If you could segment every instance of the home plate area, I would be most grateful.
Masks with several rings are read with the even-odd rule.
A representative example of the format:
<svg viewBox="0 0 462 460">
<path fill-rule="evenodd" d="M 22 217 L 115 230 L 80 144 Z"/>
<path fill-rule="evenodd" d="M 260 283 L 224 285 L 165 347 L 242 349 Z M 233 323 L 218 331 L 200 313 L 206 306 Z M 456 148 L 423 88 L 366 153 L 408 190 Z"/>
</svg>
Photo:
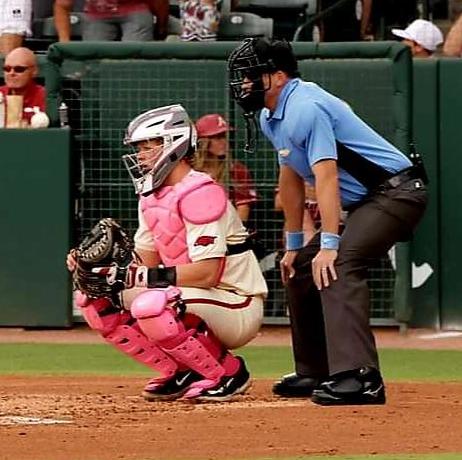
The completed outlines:
<svg viewBox="0 0 462 460">
<path fill-rule="evenodd" d="M 387 405 L 380 406 L 320 407 L 305 399 L 283 399 L 271 395 L 272 380 L 255 380 L 248 393 L 229 403 L 194 404 L 182 401 L 149 403 L 139 395 L 144 383 L 143 378 L 107 377 L 31 377 L 3 376 L 0 388 L 0 437 L 2 441 L 2 460 L 128 460 L 249 459 L 267 457 L 356 454 L 378 454 L 462 452 L 462 383 L 387 383 Z"/>
</svg>

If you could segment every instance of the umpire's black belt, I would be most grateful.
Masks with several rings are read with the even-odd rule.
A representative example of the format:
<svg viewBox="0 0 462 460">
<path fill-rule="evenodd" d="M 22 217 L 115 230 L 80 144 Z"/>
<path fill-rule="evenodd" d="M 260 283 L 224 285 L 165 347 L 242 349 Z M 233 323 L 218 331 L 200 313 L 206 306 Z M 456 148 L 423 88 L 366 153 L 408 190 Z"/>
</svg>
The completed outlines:
<svg viewBox="0 0 462 460">
<path fill-rule="evenodd" d="M 419 169 L 413 165 L 407 168 L 392 176 L 384 182 L 378 187 L 378 190 L 386 190 L 396 188 L 403 184 L 412 180 L 422 179 L 421 174 Z"/>
<path fill-rule="evenodd" d="M 422 177 L 421 169 L 417 166 L 413 165 L 388 178 L 377 187 L 368 194 L 364 199 L 360 201 L 344 207 L 344 210 L 350 213 L 354 211 L 363 205 L 367 199 L 377 193 L 396 188 L 409 181 L 414 180 L 422 180 L 423 184 L 425 181 Z"/>
</svg>

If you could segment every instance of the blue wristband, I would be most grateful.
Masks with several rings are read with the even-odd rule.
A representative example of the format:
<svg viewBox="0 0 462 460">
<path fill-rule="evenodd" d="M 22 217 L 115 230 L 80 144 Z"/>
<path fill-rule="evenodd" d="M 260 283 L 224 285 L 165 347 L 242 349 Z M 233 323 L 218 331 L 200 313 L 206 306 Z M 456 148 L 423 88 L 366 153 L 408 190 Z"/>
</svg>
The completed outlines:
<svg viewBox="0 0 462 460">
<path fill-rule="evenodd" d="M 338 250 L 339 248 L 340 236 L 337 234 L 325 232 L 321 232 L 321 240 L 320 245 L 321 249 L 325 249 Z"/>
<path fill-rule="evenodd" d="M 302 231 L 298 231 L 296 232 L 285 232 L 285 248 L 287 251 L 294 250 L 298 250 L 304 247 L 304 232 Z"/>
</svg>

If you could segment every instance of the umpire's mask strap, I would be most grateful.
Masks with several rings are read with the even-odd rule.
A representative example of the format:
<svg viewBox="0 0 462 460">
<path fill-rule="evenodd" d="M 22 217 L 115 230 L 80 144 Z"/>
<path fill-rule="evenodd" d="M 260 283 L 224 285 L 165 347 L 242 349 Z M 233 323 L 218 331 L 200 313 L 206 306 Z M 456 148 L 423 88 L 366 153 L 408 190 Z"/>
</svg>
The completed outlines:
<svg viewBox="0 0 462 460">
<path fill-rule="evenodd" d="M 244 154 L 254 154 L 256 149 L 256 145 L 258 140 L 258 130 L 257 123 L 255 117 L 255 112 L 250 112 L 248 113 L 244 113 L 246 136 L 244 150 Z"/>
</svg>

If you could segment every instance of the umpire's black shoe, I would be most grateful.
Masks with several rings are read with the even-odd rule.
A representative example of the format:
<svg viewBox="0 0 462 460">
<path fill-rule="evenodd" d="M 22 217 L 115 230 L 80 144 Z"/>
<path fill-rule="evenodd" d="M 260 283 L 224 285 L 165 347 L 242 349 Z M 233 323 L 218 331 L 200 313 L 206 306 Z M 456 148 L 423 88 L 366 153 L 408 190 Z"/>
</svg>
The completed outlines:
<svg viewBox="0 0 462 460">
<path fill-rule="evenodd" d="M 345 372 L 335 375 L 329 380 L 322 383 L 319 388 L 314 391 L 311 399 L 314 403 L 322 405 L 362 405 L 385 404 L 386 400 L 384 383 L 378 370 L 370 367 L 364 367 L 357 370 Z"/>
<path fill-rule="evenodd" d="M 310 397 L 315 389 L 322 383 L 320 379 L 300 375 L 295 373 L 291 373 L 284 376 L 274 384 L 272 390 L 275 395 L 286 397 Z"/>
<path fill-rule="evenodd" d="M 204 378 L 193 370 L 177 371 L 174 376 L 167 380 L 161 381 L 157 378 L 153 379 L 147 384 L 142 393 L 142 396 L 149 401 L 168 401 L 177 399 L 183 396 L 186 392 L 191 384 Z"/>
</svg>

